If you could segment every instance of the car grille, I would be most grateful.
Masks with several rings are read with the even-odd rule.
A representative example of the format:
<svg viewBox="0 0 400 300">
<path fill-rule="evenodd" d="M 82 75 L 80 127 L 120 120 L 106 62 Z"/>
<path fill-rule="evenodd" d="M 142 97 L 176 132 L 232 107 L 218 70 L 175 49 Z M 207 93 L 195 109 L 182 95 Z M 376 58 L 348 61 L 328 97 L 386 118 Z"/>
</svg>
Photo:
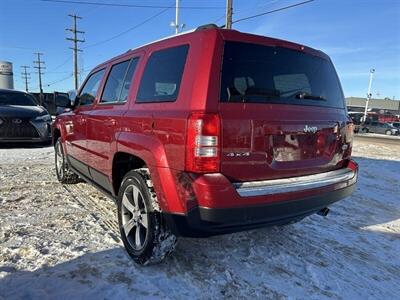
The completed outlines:
<svg viewBox="0 0 400 300">
<path fill-rule="evenodd" d="M 39 138 L 39 133 L 31 123 L 29 118 L 8 118 L 2 117 L 0 123 L 0 138 Z"/>
</svg>

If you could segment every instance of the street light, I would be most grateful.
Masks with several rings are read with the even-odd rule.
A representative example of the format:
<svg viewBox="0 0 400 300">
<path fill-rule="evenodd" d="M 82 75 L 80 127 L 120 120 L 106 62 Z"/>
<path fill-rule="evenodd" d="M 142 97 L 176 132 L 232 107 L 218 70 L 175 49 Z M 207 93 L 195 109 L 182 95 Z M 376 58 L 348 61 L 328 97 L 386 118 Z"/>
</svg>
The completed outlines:
<svg viewBox="0 0 400 300">
<path fill-rule="evenodd" d="M 182 31 L 185 26 L 185 24 L 179 24 L 179 4 L 180 0 L 176 0 L 176 4 L 175 6 L 176 10 L 175 17 L 175 21 L 172 21 L 170 24 L 171 27 L 175 28 L 175 34 L 177 34 Z"/>
<path fill-rule="evenodd" d="M 365 123 L 367 119 L 367 117 L 369 101 L 372 97 L 371 90 L 373 75 L 375 73 L 375 69 L 371 69 L 370 72 L 370 76 L 368 90 L 366 102 L 364 114 L 363 119 L 363 123 Z"/>
</svg>

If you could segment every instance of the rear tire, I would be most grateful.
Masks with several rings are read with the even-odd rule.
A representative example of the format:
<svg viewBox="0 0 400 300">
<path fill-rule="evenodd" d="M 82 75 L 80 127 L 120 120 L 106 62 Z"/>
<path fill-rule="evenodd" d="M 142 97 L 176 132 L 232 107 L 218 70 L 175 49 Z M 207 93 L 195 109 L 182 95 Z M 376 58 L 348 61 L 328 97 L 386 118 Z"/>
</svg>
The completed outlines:
<svg viewBox="0 0 400 300">
<path fill-rule="evenodd" d="M 363 128 L 362 131 L 363 133 L 367 133 L 370 131 L 366 128 Z"/>
<path fill-rule="evenodd" d="M 389 136 L 393 134 L 392 133 L 391 130 L 388 130 L 384 133 Z"/>
<path fill-rule="evenodd" d="M 127 252 L 137 264 L 143 265 L 159 263 L 168 255 L 174 251 L 177 242 L 177 238 L 168 229 L 161 216 L 147 169 L 139 169 L 128 172 L 123 179 L 118 195 L 118 218 L 121 237 Z"/>
<path fill-rule="evenodd" d="M 81 181 L 78 175 L 73 172 L 69 167 L 65 157 L 64 152 L 61 141 L 61 137 L 59 137 L 56 142 L 54 147 L 55 151 L 55 163 L 57 179 L 62 183 L 65 184 L 73 184 L 77 183 Z"/>
</svg>

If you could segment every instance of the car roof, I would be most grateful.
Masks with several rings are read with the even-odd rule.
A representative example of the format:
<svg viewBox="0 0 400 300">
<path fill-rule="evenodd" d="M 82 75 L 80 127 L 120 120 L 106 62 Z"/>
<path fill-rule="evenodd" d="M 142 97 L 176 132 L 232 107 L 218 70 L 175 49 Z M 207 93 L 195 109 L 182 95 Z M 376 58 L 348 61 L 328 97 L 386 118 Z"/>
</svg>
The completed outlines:
<svg viewBox="0 0 400 300">
<path fill-rule="evenodd" d="M 16 90 L 12 89 L 8 89 L 0 88 L 0 93 L 6 92 L 9 93 L 18 93 L 29 94 L 24 91 Z"/>
<path fill-rule="evenodd" d="M 186 36 L 193 35 L 201 33 L 213 31 L 219 33 L 224 40 L 234 40 L 248 42 L 261 43 L 279 46 L 287 48 L 294 49 L 325 58 L 326 59 L 330 60 L 329 56 L 323 52 L 319 50 L 303 45 L 285 40 L 269 37 L 248 33 L 242 32 L 235 30 L 229 29 L 224 29 L 219 27 L 214 24 L 208 24 L 196 28 L 192 30 L 187 31 L 174 35 L 165 37 L 128 50 L 128 51 L 110 59 L 98 65 L 92 69 L 91 73 L 95 70 L 102 68 L 116 60 L 117 60 L 134 52 L 145 50 L 147 47 L 155 45 L 159 43 L 163 43 L 169 40 L 175 39 L 182 36 Z"/>
</svg>

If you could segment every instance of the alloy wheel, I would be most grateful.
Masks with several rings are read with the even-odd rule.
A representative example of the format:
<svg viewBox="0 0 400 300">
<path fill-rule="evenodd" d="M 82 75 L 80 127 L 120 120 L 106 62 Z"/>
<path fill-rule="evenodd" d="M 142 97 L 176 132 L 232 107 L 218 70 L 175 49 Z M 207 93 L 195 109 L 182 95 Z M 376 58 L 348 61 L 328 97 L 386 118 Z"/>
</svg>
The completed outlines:
<svg viewBox="0 0 400 300">
<path fill-rule="evenodd" d="M 127 186 L 123 194 L 121 210 L 122 223 L 123 231 L 127 240 L 131 247 L 137 251 L 142 250 L 144 246 L 147 239 L 148 233 L 148 214 L 146 206 L 144 200 L 143 196 L 138 187 L 132 184 L 132 185 Z"/>
<path fill-rule="evenodd" d="M 55 148 L 56 155 L 55 153 L 56 159 L 56 171 L 60 178 L 62 178 L 64 174 L 64 157 L 61 143 L 58 141 Z"/>
</svg>

